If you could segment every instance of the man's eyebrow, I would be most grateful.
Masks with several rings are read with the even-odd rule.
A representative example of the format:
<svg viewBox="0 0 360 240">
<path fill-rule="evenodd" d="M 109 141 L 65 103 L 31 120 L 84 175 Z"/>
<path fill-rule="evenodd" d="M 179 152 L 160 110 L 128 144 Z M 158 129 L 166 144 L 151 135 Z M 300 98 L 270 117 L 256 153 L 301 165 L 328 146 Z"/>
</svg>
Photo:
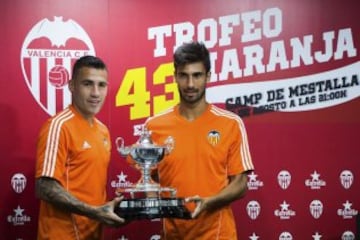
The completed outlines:
<svg viewBox="0 0 360 240">
<path fill-rule="evenodd" d="M 83 79 L 79 81 L 81 82 L 80 83 L 88 84 L 92 84 L 93 85 L 98 84 L 102 85 L 107 84 L 107 81 L 101 81 L 97 82 L 91 79 Z"/>
<path fill-rule="evenodd" d="M 197 74 L 203 74 L 204 72 L 203 71 L 199 71 L 188 73 L 183 71 L 179 71 L 178 74 L 194 75 Z"/>
<path fill-rule="evenodd" d="M 93 80 L 89 79 L 82 79 L 79 81 L 84 82 L 95 82 Z"/>
</svg>

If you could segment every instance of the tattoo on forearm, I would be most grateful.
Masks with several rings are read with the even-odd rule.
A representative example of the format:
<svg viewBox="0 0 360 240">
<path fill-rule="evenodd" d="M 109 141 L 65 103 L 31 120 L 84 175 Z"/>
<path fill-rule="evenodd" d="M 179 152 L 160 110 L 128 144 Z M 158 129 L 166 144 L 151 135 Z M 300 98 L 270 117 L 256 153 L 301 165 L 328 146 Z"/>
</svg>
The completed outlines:
<svg viewBox="0 0 360 240">
<path fill-rule="evenodd" d="M 53 179 L 39 178 L 36 182 L 36 191 L 38 196 L 42 199 L 60 208 L 65 209 L 70 212 L 77 213 L 77 214 L 86 215 L 90 217 L 95 217 L 94 210 L 89 206 L 85 204 L 73 196 L 64 189 L 57 181 Z"/>
</svg>

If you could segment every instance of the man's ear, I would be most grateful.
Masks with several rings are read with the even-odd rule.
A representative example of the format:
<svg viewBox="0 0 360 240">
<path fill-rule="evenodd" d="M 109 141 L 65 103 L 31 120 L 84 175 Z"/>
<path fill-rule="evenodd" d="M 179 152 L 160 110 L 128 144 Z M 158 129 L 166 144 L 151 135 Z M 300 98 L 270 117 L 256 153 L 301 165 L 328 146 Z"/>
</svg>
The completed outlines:
<svg viewBox="0 0 360 240">
<path fill-rule="evenodd" d="M 72 79 L 70 79 L 68 83 L 68 87 L 71 93 L 72 91 L 73 93 L 74 87 L 74 80 Z"/>
<path fill-rule="evenodd" d="M 206 76 L 206 81 L 207 83 L 210 82 L 211 76 L 211 72 L 209 71 Z"/>
</svg>

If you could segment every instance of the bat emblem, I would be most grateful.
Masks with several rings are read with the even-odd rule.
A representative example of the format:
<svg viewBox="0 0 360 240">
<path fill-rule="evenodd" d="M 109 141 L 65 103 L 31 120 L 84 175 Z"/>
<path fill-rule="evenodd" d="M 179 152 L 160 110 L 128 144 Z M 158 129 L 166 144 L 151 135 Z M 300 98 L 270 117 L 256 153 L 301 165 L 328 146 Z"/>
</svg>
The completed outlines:
<svg viewBox="0 0 360 240">
<path fill-rule="evenodd" d="M 51 115 L 67 107 L 71 102 L 71 94 L 67 86 L 70 76 L 72 66 L 75 61 L 82 56 L 87 55 L 95 55 L 95 50 L 92 41 L 84 29 L 77 23 L 71 19 L 63 21 L 62 17 L 54 17 L 53 22 L 48 19 L 43 19 L 34 25 L 28 33 L 24 40 L 21 51 L 21 66 L 24 79 L 28 87 L 34 98 L 44 111 Z"/>
</svg>

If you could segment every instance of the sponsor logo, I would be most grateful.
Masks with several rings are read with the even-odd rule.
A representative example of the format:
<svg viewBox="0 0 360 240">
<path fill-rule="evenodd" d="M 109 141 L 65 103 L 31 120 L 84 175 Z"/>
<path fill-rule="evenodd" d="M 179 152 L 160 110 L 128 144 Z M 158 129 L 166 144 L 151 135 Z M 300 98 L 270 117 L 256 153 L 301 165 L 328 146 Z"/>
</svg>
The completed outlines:
<svg viewBox="0 0 360 240">
<path fill-rule="evenodd" d="M 353 173 L 349 170 L 345 170 L 340 173 L 340 180 L 341 184 L 345 189 L 349 189 L 351 187 L 354 180 L 354 178 Z"/>
<path fill-rule="evenodd" d="M 23 173 L 17 173 L 13 175 L 11 179 L 11 183 L 13 190 L 17 193 L 22 193 L 24 190 L 26 186 L 27 180 Z"/>
<path fill-rule="evenodd" d="M 284 200 L 282 204 L 280 204 L 281 209 L 279 211 L 278 209 L 274 211 L 274 215 L 278 217 L 282 220 L 286 220 L 291 218 L 292 217 L 296 215 L 295 211 L 289 209 L 290 204 L 286 203 Z"/>
<path fill-rule="evenodd" d="M 24 40 L 21 50 L 21 66 L 24 79 L 28 87 L 36 102 L 40 105 L 42 109 L 50 115 L 54 115 L 57 112 L 67 107 L 71 102 L 71 94 L 68 88 L 66 87 L 70 78 L 71 69 L 74 62 L 79 58 L 86 55 L 95 55 L 95 50 L 92 41 L 86 32 L 78 23 L 71 19 L 65 21 L 60 17 L 54 17 L 53 21 L 46 19 L 42 19 L 31 28 Z"/>
<path fill-rule="evenodd" d="M 320 235 L 317 231 L 313 236 L 312 234 L 313 240 L 321 240 L 322 235 Z"/>
<path fill-rule="evenodd" d="M 353 232 L 349 231 L 346 231 L 342 234 L 341 239 L 342 240 L 355 240 L 355 234 Z"/>
<path fill-rule="evenodd" d="M 280 171 L 277 177 L 279 186 L 283 189 L 287 189 L 289 186 L 291 182 L 291 175 L 287 170 L 284 170 Z"/>
<path fill-rule="evenodd" d="M 151 240 L 160 240 L 161 238 L 161 236 L 159 235 L 152 235 L 150 239 Z"/>
<path fill-rule="evenodd" d="M 247 213 L 250 218 L 250 219 L 254 220 L 259 216 L 261 207 L 260 208 L 260 204 L 256 201 L 253 200 L 248 203 L 246 207 Z"/>
<path fill-rule="evenodd" d="M 14 215 L 8 215 L 7 220 L 7 221 L 15 226 L 17 226 L 26 225 L 24 224 L 31 221 L 31 217 L 23 213 L 25 211 L 20 206 L 16 206 L 18 207 L 12 211 L 14 211 Z"/>
<path fill-rule="evenodd" d="M 316 219 L 319 219 L 323 212 L 323 205 L 321 201 L 319 200 L 314 200 L 310 203 L 309 208 L 310 212 L 312 216 Z"/>
<path fill-rule="evenodd" d="M 305 186 L 310 187 L 310 189 L 315 190 L 320 189 L 322 187 L 326 186 L 326 182 L 320 179 L 320 174 L 315 171 L 309 175 L 313 178 L 311 179 L 306 179 L 305 182 Z"/>
<path fill-rule="evenodd" d="M 252 233 L 251 237 L 250 235 L 249 238 L 251 240 L 258 240 L 259 239 L 259 235 L 258 237 L 255 233 Z"/>
<path fill-rule="evenodd" d="M 124 174 L 122 170 L 121 172 L 118 176 L 117 174 L 118 179 L 117 181 L 115 180 L 111 181 L 111 187 L 116 188 L 125 188 L 133 186 L 134 185 L 130 182 L 126 180 L 127 176 L 127 175 Z"/>
<path fill-rule="evenodd" d="M 342 216 L 344 220 L 345 219 L 351 219 L 357 215 L 358 214 L 358 210 L 352 209 L 352 203 L 350 203 L 347 199 L 346 203 L 343 203 L 344 208 L 342 209 L 338 209 L 337 212 L 338 216 Z"/>
<path fill-rule="evenodd" d="M 291 234 L 292 233 L 286 232 L 282 232 L 279 237 L 279 240 L 293 240 L 293 238 Z"/>
<path fill-rule="evenodd" d="M 249 181 L 248 179 L 247 185 L 249 190 L 257 190 L 264 185 L 262 181 L 258 180 L 257 181 L 257 177 L 258 175 L 253 172 L 252 172 L 248 175 Z"/>
</svg>

